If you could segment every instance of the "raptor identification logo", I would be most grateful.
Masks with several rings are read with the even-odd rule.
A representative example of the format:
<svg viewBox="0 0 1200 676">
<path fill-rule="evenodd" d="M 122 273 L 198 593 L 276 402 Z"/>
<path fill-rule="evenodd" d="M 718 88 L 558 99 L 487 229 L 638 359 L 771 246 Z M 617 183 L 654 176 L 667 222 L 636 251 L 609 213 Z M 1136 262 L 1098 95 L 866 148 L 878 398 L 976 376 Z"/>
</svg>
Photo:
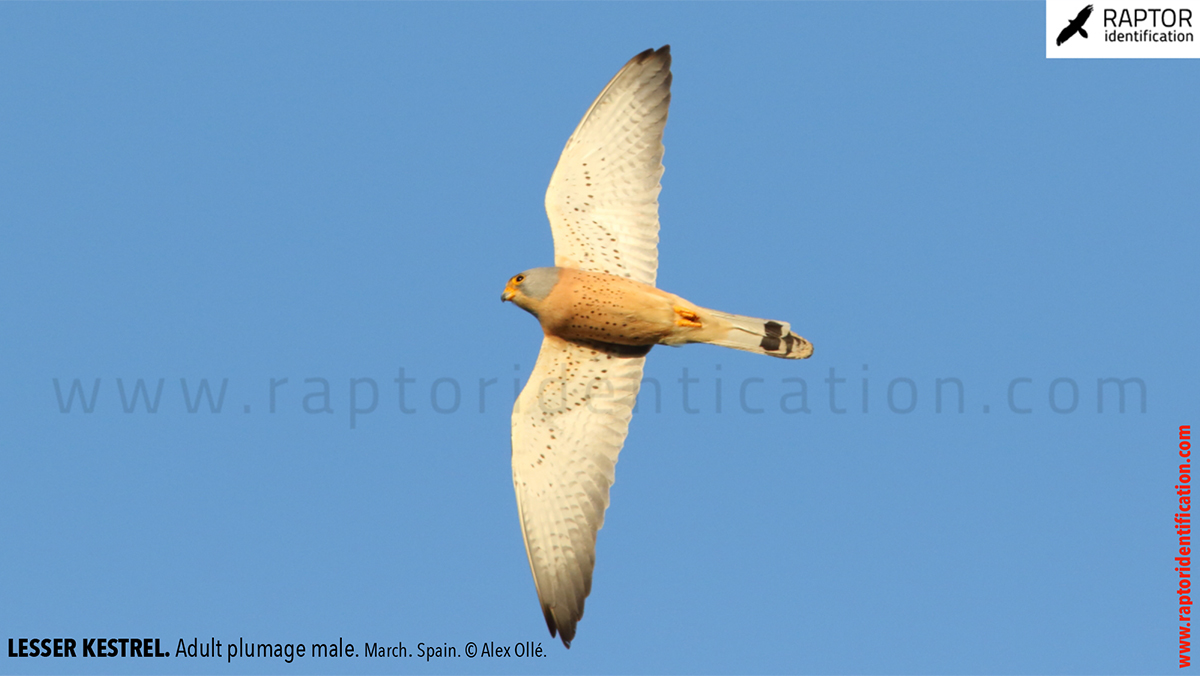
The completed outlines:
<svg viewBox="0 0 1200 676">
<path fill-rule="evenodd" d="M 1097 2 L 1082 0 L 1046 0 L 1046 58 L 1200 58 L 1200 0 L 1101 0 Z"/>
</svg>

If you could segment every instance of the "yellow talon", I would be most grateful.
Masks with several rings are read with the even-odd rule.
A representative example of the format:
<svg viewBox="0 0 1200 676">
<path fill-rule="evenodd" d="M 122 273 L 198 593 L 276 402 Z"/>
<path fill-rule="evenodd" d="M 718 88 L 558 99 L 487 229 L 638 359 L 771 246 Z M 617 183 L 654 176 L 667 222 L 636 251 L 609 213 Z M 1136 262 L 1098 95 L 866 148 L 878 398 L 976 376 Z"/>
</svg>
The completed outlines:
<svg viewBox="0 0 1200 676">
<path fill-rule="evenodd" d="M 681 306 L 673 306 L 674 312 L 680 317 L 675 321 L 675 325 L 682 326 L 700 328 L 702 325 L 698 314 Z"/>
</svg>

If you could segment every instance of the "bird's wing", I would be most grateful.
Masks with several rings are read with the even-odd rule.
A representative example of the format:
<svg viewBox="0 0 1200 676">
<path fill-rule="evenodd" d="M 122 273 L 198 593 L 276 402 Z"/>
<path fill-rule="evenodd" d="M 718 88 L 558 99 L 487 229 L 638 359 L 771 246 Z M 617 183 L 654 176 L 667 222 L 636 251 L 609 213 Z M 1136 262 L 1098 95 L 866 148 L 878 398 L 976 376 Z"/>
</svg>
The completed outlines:
<svg viewBox="0 0 1200 676">
<path fill-rule="evenodd" d="M 545 201 L 554 241 L 556 265 L 615 275 L 654 285 L 657 271 L 658 207 L 663 150 L 662 135 L 668 112 L 671 79 L 669 46 L 639 53 L 620 70 L 595 100 L 567 142 L 550 181 Z"/>
<path fill-rule="evenodd" d="M 1088 5 L 1080 11 L 1076 18 L 1074 23 L 1080 26 L 1082 26 L 1090 16 L 1093 10 L 1093 5 L 1089 5 Z"/>
<path fill-rule="evenodd" d="M 1077 29 L 1074 23 L 1071 23 L 1061 31 L 1056 40 L 1056 45 L 1060 46 L 1075 33 Z"/>
<path fill-rule="evenodd" d="M 568 648 L 591 586 L 596 534 L 602 525 L 618 456 L 624 442 L 642 376 L 643 356 L 622 356 L 599 346 L 590 347 L 548 336 L 544 339 L 536 365 L 515 406 L 512 419 L 512 460 L 514 485 L 525 544 L 541 606 L 552 637 L 557 631 Z"/>
</svg>

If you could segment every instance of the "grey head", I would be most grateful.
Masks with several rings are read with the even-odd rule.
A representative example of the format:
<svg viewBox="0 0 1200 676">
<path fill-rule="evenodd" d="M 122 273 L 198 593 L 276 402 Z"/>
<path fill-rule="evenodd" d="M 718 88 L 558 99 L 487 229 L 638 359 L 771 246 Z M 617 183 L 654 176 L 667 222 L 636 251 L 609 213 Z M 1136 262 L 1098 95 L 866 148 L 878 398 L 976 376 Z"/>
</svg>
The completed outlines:
<svg viewBox="0 0 1200 676">
<path fill-rule="evenodd" d="M 501 301 L 509 301 L 536 315 L 536 309 L 538 304 L 547 297 L 559 279 L 559 267 L 543 267 L 528 270 L 514 276 L 509 280 L 501 297 Z"/>
</svg>

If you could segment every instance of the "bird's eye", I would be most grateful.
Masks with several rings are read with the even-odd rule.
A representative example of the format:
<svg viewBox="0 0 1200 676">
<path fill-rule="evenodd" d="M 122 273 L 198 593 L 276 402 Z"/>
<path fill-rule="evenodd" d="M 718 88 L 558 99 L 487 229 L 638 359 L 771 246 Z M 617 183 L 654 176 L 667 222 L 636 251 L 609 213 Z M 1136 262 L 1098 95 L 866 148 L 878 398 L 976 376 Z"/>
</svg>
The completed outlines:
<svg viewBox="0 0 1200 676">
<path fill-rule="evenodd" d="M 515 282 L 520 283 L 525 279 L 525 275 L 517 275 L 515 278 Z"/>
</svg>

